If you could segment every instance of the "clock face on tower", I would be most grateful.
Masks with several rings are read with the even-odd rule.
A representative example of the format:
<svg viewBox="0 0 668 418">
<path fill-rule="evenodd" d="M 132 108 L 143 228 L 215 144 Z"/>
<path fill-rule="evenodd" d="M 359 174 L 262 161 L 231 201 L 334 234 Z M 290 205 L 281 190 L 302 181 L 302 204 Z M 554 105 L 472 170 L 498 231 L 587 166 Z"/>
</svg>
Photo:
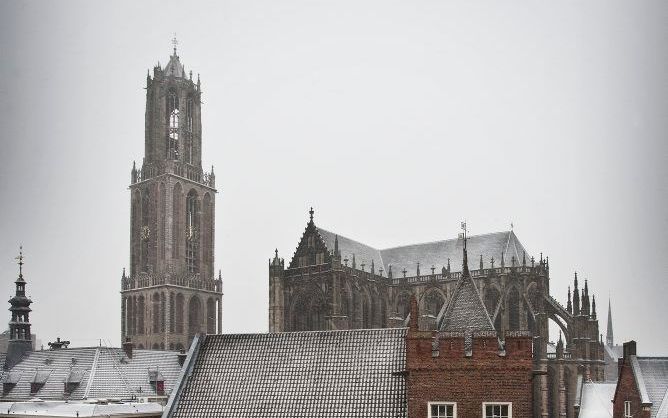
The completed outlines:
<svg viewBox="0 0 668 418">
<path fill-rule="evenodd" d="M 150 237 L 150 228 L 146 225 L 142 227 L 141 232 L 141 239 L 144 240 L 148 240 Z"/>
</svg>

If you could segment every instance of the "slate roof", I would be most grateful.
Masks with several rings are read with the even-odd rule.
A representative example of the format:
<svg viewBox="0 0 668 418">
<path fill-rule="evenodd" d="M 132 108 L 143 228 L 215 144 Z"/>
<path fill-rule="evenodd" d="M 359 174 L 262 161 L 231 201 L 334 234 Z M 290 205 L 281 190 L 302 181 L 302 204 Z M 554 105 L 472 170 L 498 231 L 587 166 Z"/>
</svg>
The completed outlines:
<svg viewBox="0 0 668 418">
<path fill-rule="evenodd" d="M 636 357 L 634 362 L 632 358 L 632 364 L 637 384 L 641 393 L 641 397 L 647 396 L 650 402 L 652 402 L 651 413 L 651 418 L 668 418 L 668 357 Z"/>
<path fill-rule="evenodd" d="M 294 332 L 288 333 L 208 335 L 190 357 L 186 377 L 170 402 L 171 408 L 165 416 L 182 417 L 406 417 L 405 368 L 405 328 L 397 329 L 380 329 Z"/>
<path fill-rule="evenodd" d="M 109 398 L 129 399 L 133 397 L 158 396 L 149 380 L 150 371 L 158 369 L 164 378 L 165 395 L 170 393 L 181 369 L 176 352 L 134 349 L 132 359 L 128 358 L 121 348 L 90 347 L 88 348 L 70 348 L 29 352 L 24 359 L 10 370 L 2 372 L 2 382 L 15 383 L 9 392 L 3 392 L 0 400 L 24 400 L 38 398 L 47 400 Z M 74 384 L 70 396 L 65 396 L 63 383 L 67 380 Z M 31 394 L 31 382 L 44 384 L 36 394 Z"/>
<path fill-rule="evenodd" d="M 580 411 L 579 418 L 608 418 L 613 416 L 613 405 L 612 400 L 614 396 L 616 387 L 616 383 L 590 383 L 583 384 L 580 402 Z"/>
<path fill-rule="evenodd" d="M 339 247 L 342 258 L 352 260 L 352 254 L 355 254 L 358 268 L 363 261 L 366 265 L 365 270 L 369 271 L 369 266 L 373 258 L 376 270 L 382 267 L 386 275 L 390 265 L 392 265 L 393 277 L 400 277 L 402 271 L 405 267 L 407 276 L 415 276 L 417 272 L 417 263 L 420 263 L 421 275 L 430 275 L 432 264 L 439 273 L 443 267 L 447 267 L 449 258 L 452 272 L 462 271 L 461 258 L 464 240 L 460 238 L 408 245 L 385 249 L 377 249 L 349 238 L 338 235 Z M 512 256 L 518 265 L 522 262 L 523 253 L 526 253 L 526 261 L 529 265 L 531 257 L 512 230 L 467 237 L 467 245 L 469 256 L 469 269 L 475 270 L 479 269 L 479 257 L 483 255 L 483 268 L 491 268 L 491 257 L 495 260 L 495 267 L 500 267 L 502 254 L 504 254 L 505 266 L 511 266 Z M 317 227 L 320 234 L 329 250 L 333 252 L 336 233 Z"/>
<path fill-rule="evenodd" d="M 495 329 L 474 282 L 468 274 L 464 274 L 459 280 L 444 314 L 440 329 L 447 332 L 480 331 L 494 331 Z"/>
<path fill-rule="evenodd" d="M 185 71 L 184 66 L 180 63 L 179 56 L 174 53 L 170 58 L 169 62 L 164 70 L 164 74 L 168 75 L 172 75 L 178 78 L 185 78 Z"/>
</svg>

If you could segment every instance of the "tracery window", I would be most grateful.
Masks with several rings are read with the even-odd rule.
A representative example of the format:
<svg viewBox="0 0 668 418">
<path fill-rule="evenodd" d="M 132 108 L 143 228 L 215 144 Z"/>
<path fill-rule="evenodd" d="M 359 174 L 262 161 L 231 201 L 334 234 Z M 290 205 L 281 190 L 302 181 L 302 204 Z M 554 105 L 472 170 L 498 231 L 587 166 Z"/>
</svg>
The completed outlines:
<svg viewBox="0 0 668 418">
<path fill-rule="evenodd" d="M 167 158 L 170 159 L 177 160 L 179 157 L 179 108 L 178 97 L 175 91 L 169 91 L 167 98 L 168 133 L 168 137 Z"/>
<path fill-rule="evenodd" d="M 188 98 L 186 104 L 186 142 L 185 146 L 186 156 L 186 162 L 192 165 L 193 149 L 193 124 L 194 104 L 192 98 Z"/>
<path fill-rule="evenodd" d="M 186 262 L 188 273 L 198 273 L 198 253 L 199 233 L 198 226 L 199 222 L 198 211 L 198 201 L 196 192 L 192 189 L 188 195 L 186 201 Z"/>
</svg>

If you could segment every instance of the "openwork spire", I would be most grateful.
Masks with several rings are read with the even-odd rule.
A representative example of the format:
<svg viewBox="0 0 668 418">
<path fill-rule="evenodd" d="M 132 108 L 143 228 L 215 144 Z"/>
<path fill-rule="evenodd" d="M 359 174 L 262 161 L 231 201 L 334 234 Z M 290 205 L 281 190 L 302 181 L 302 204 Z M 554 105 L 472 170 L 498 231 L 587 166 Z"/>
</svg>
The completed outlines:
<svg viewBox="0 0 668 418">
<path fill-rule="evenodd" d="M 611 347 L 614 345 L 613 327 L 611 311 L 611 302 L 609 297 L 608 317 L 607 322 L 606 344 Z"/>
</svg>

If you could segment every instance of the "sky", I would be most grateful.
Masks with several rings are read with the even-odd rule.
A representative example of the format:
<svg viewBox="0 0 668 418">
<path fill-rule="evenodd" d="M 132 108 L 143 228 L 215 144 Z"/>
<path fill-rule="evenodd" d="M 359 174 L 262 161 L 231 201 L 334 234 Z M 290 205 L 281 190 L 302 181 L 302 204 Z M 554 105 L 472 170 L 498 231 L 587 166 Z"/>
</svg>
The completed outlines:
<svg viewBox="0 0 668 418">
<path fill-rule="evenodd" d="M 268 261 L 276 247 L 287 263 L 296 248 L 313 205 L 316 224 L 378 248 L 457 237 L 461 220 L 466 220 L 471 235 L 507 230 L 511 227 L 531 254 L 550 256 L 551 294 L 563 303 L 575 270 L 596 296 L 601 332 L 605 332 L 608 297 L 612 302 L 615 341 L 637 340 L 639 354 L 668 355 L 666 262 L 668 251 L 668 12 L 668 2 L 605 0 L 545 2 L 356 0 L 331 2 L 317 0 L 184 2 L 19 1 L 0 1 L 0 284 L 10 299 L 18 271 L 14 258 L 23 244 L 28 295 L 33 299 L 32 328 L 44 345 L 59 336 L 75 345 L 120 344 L 120 277 L 129 260 L 130 169 L 143 156 L 146 71 L 158 63 L 167 64 L 176 32 L 180 61 L 202 79 L 203 167 L 215 166 L 217 188 L 215 264 L 224 277 L 223 332 L 266 332 L 268 328 Z"/>
</svg>

